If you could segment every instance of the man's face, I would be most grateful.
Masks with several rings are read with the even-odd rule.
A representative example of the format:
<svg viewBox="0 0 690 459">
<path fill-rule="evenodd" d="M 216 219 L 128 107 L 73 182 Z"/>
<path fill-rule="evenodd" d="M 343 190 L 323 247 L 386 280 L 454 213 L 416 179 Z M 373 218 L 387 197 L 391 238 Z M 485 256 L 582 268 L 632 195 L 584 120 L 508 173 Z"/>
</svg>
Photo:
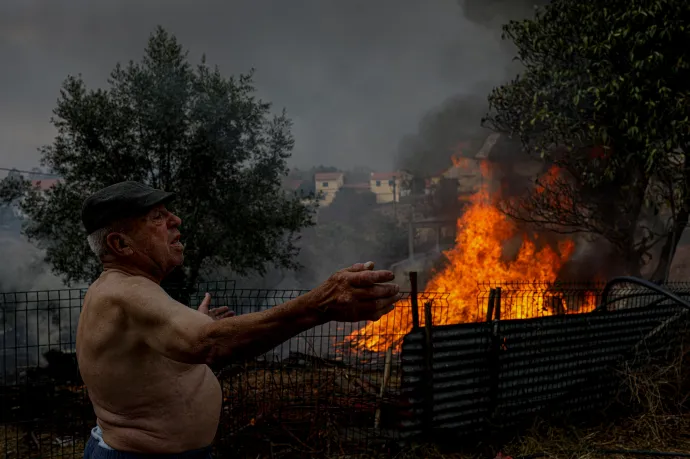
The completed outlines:
<svg viewBox="0 0 690 459">
<path fill-rule="evenodd" d="M 184 260 L 184 247 L 180 241 L 180 231 L 181 219 L 168 210 L 163 204 L 153 208 L 144 216 L 135 220 L 132 230 L 129 234 L 131 247 L 133 251 L 133 261 L 142 268 L 160 271 L 165 275 L 169 274 L 174 268 L 181 265 Z"/>
</svg>

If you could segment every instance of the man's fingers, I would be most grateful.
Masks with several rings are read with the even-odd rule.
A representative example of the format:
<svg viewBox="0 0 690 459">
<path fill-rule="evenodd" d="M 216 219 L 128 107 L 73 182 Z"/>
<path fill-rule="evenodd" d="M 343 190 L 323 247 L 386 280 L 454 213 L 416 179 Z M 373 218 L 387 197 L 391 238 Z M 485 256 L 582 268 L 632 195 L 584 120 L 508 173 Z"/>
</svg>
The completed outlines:
<svg viewBox="0 0 690 459">
<path fill-rule="evenodd" d="M 234 317 L 235 315 L 235 311 L 229 311 L 221 315 L 220 317 L 221 319 L 225 318 Z"/>
<path fill-rule="evenodd" d="M 215 308 L 210 311 L 211 313 L 215 315 L 219 315 L 228 311 L 230 307 L 224 306 L 216 308 Z"/>
<path fill-rule="evenodd" d="M 359 263 L 355 264 L 348 268 L 346 268 L 342 271 L 351 272 L 359 272 L 364 271 L 373 270 L 374 266 L 374 262 L 370 261 L 369 261 L 365 263 Z"/>
<path fill-rule="evenodd" d="M 395 303 L 401 299 L 402 295 L 398 294 L 394 296 L 389 298 L 374 300 L 375 310 L 371 319 L 373 321 L 378 321 L 382 317 L 391 312 L 395 309 Z"/>
<path fill-rule="evenodd" d="M 208 315 L 209 311 L 210 301 L 211 303 L 211 297 L 209 293 L 206 293 L 204 298 L 198 308 L 198 311 Z"/>
<path fill-rule="evenodd" d="M 394 305 L 400 300 L 402 296 L 400 293 L 391 297 L 374 300 L 363 301 L 359 302 L 359 306 L 370 309 L 374 308 L 372 312 L 384 314 L 393 310 L 395 306 Z"/>
<path fill-rule="evenodd" d="M 353 274 L 351 284 L 357 287 L 369 287 L 377 284 L 389 282 L 395 280 L 395 275 L 391 271 L 379 270 L 377 271 L 362 271 Z"/>
<path fill-rule="evenodd" d="M 386 298 L 377 300 L 377 307 L 381 310 L 385 311 L 384 313 L 390 312 L 394 309 L 394 305 L 402 298 L 402 294 L 397 294 L 393 296 L 388 298 Z"/>
<path fill-rule="evenodd" d="M 377 284 L 367 288 L 356 288 L 353 295 L 357 298 L 366 300 L 373 299 L 391 298 L 399 293 L 399 286 L 395 284 Z"/>
</svg>

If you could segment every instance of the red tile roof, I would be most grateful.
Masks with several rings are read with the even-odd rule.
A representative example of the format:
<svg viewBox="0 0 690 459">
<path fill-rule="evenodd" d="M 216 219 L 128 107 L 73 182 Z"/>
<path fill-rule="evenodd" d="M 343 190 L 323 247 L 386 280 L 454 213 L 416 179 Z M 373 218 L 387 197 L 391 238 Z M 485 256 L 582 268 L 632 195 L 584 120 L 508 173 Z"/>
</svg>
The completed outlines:
<svg viewBox="0 0 690 459">
<path fill-rule="evenodd" d="M 44 191 L 49 189 L 56 185 L 56 184 L 60 182 L 60 179 L 40 179 L 36 180 L 32 180 L 32 184 L 34 187 L 38 187 L 42 190 Z"/>
<path fill-rule="evenodd" d="M 283 182 L 283 186 L 287 189 L 292 190 L 296 190 L 300 188 L 300 187 L 304 182 L 304 180 L 292 179 L 288 179 Z"/>
<path fill-rule="evenodd" d="M 369 190 L 371 187 L 369 182 L 364 182 L 366 183 L 355 183 L 345 184 L 344 183 L 343 188 L 347 188 L 354 189 L 365 190 L 363 189 Z"/>
<path fill-rule="evenodd" d="M 375 172 L 371 173 L 371 180 L 389 180 L 391 179 L 400 177 L 402 174 L 399 172 Z"/>
<path fill-rule="evenodd" d="M 340 172 L 334 172 L 332 173 L 316 173 L 315 176 L 315 180 L 319 181 L 324 180 L 336 180 L 342 177 L 343 177 L 344 173 Z"/>
</svg>

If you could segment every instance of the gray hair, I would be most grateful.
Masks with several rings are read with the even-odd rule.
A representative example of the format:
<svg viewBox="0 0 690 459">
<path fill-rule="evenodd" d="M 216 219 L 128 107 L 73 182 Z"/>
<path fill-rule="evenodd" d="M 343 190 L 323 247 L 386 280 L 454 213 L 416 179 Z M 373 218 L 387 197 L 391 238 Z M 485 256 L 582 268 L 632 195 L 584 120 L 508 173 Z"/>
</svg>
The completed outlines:
<svg viewBox="0 0 690 459">
<path fill-rule="evenodd" d="M 87 239 L 89 247 L 95 255 L 99 258 L 101 258 L 109 253 L 109 252 L 106 240 L 107 236 L 112 232 L 112 229 L 108 227 L 104 227 L 99 229 L 88 235 Z"/>
</svg>

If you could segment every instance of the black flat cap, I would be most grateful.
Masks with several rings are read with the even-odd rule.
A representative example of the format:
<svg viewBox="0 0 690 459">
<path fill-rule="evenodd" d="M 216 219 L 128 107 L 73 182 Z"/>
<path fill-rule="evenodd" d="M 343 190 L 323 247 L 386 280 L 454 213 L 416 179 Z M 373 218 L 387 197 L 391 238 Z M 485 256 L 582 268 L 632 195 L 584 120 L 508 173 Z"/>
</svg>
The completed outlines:
<svg viewBox="0 0 690 459">
<path fill-rule="evenodd" d="M 134 181 L 124 181 L 104 188 L 94 193 L 85 200 L 82 207 L 82 221 L 88 234 L 102 228 L 119 219 L 142 215 L 155 206 L 169 201 L 174 198 L 174 193 L 162 191 Z"/>
</svg>

